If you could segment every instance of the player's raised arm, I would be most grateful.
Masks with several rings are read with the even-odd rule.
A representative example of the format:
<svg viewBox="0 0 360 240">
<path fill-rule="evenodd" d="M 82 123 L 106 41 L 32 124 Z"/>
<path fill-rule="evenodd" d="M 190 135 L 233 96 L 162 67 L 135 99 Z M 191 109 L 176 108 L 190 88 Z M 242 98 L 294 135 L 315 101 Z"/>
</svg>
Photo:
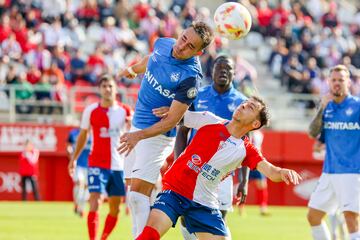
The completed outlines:
<svg viewBox="0 0 360 240">
<path fill-rule="evenodd" d="M 149 56 L 150 55 L 146 56 L 139 62 L 123 70 L 119 73 L 119 77 L 125 77 L 131 79 L 135 78 L 137 75 L 145 72 L 147 67 Z"/>
<path fill-rule="evenodd" d="M 287 184 L 292 184 L 297 185 L 302 179 L 301 177 L 296 171 L 289 169 L 277 167 L 265 160 L 261 161 L 257 164 L 257 169 L 272 181 L 275 182 L 279 182 L 283 181 Z"/>
</svg>

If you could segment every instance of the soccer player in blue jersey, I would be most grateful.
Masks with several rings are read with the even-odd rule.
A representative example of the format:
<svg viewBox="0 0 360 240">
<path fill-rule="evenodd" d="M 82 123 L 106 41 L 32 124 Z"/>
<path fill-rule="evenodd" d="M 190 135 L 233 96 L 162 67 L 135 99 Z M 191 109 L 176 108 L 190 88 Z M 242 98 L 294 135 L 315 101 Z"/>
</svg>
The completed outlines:
<svg viewBox="0 0 360 240">
<path fill-rule="evenodd" d="M 160 174 L 160 169 L 166 158 L 172 151 L 174 144 L 176 131 L 174 127 L 181 119 L 197 95 L 197 80 L 203 77 L 199 60 L 197 56 L 202 50 L 210 44 L 213 38 L 213 31 L 208 25 L 202 22 L 196 22 L 182 32 L 177 40 L 169 38 L 160 38 L 155 42 L 153 52 L 138 63 L 120 73 L 120 77 L 132 78 L 140 73 L 144 73 L 136 105 L 135 112 L 130 133 L 124 134 L 120 140 L 122 144 L 118 150 L 128 154 L 133 148 L 134 150 L 129 156 L 135 160 L 128 159 L 125 163 L 125 178 L 131 178 L 131 185 L 128 197 L 130 209 L 133 216 L 133 232 L 135 237 L 141 233 L 146 223 L 150 210 L 150 201 L 149 197 Z M 152 110 L 163 106 L 170 106 L 167 116 L 162 119 L 154 115 Z"/>
<path fill-rule="evenodd" d="M 230 120 L 235 109 L 239 105 L 247 98 L 233 87 L 234 69 L 234 63 L 232 58 L 224 55 L 215 58 L 212 74 L 213 83 L 200 89 L 197 97 L 190 108 L 195 111 L 209 111 L 222 118 Z M 219 187 L 218 199 L 220 203 L 219 204 L 223 219 L 225 219 L 227 212 L 232 209 L 233 191 L 233 183 L 232 174 L 222 181 Z M 188 142 L 188 133 L 190 129 L 184 126 L 181 126 L 178 131 L 175 147 L 175 159 L 183 152 Z M 185 240 L 197 239 L 195 234 L 190 234 L 184 226 L 185 226 L 183 218 L 181 220 L 181 231 Z M 195 132 L 195 131 L 191 129 L 191 134 L 190 141 Z M 228 239 L 232 238 L 229 229 L 228 230 L 229 235 Z"/>
<path fill-rule="evenodd" d="M 87 188 L 88 168 L 88 157 L 90 152 L 91 146 L 91 142 L 90 137 L 86 145 L 78 158 L 76 168 L 73 177 L 74 184 L 73 191 L 73 197 L 75 206 L 74 209 L 75 213 L 82 217 L 83 217 L 84 213 L 84 208 L 87 201 L 89 197 L 89 193 Z M 81 129 L 75 128 L 70 131 L 68 138 L 67 145 L 67 152 L 70 161 L 73 156 L 72 156 L 76 146 L 76 142 Z"/>
<path fill-rule="evenodd" d="M 321 135 L 320 141 L 324 142 L 326 146 L 326 154 L 324 162 L 323 171 L 318 184 L 311 196 L 309 203 L 308 221 L 311 226 L 313 239 L 318 240 L 331 240 L 330 234 L 326 224 L 322 221 L 326 213 L 333 213 L 338 207 L 343 213 L 349 234 L 350 240 L 360 240 L 359 218 L 360 206 L 360 99 L 349 94 L 350 78 L 349 70 L 344 65 L 337 65 L 330 70 L 330 76 L 328 81 L 330 89 L 330 94 L 322 99 L 317 115 L 311 123 L 309 129 L 309 136 L 316 138 Z"/>
</svg>

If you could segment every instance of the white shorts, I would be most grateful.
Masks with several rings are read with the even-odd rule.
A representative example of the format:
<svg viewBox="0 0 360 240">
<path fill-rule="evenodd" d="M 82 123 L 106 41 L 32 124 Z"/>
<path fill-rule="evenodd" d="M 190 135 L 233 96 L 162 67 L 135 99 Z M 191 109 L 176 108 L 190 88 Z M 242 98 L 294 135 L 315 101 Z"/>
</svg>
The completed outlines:
<svg viewBox="0 0 360 240">
<path fill-rule="evenodd" d="M 314 191 L 311 195 L 310 200 L 308 204 L 309 207 L 323 211 L 329 214 L 335 213 L 338 208 L 342 211 L 360 212 L 360 174 L 329 174 L 323 173 L 320 178 L 317 186 Z"/>
<path fill-rule="evenodd" d="M 88 168 L 77 166 L 75 169 L 75 171 L 73 177 L 73 181 L 76 182 L 80 182 L 85 184 L 86 186 L 87 184 L 88 172 Z"/>
<path fill-rule="evenodd" d="M 164 163 L 166 159 L 172 152 L 174 147 L 175 141 L 175 137 L 168 137 L 164 135 L 160 135 L 139 141 L 133 150 L 128 156 L 125 160 L 124 171 L 125 175 L 125 179 L 133 178 L 137 178 L 155 184 L 158 180 L 160 174 L 160 170 Z M 132 126 L 130 132 L 141 130 Z"/>
<path fill-rule="evenodd" d="M 230 175 L 221 182 L 219 186 L 218 198 L 219 204 L 219 208 L 220 210 L 231 211 L 233 210 L 232 206 L 233 196 L 233 177 L 234 176 Z"/>
</svg>

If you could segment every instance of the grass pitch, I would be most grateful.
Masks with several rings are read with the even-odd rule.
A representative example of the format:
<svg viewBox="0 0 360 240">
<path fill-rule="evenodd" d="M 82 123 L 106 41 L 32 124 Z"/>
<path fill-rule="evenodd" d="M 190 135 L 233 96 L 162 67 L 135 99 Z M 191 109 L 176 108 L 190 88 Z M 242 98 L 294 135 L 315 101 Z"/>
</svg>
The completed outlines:
<svg viewBox="0 0 360 240">
<path fill-rule="evenodd" d="M 78 240 L 87 239 L 86 217 L 82 219 L 74 215 L 73 210 L 73 204 L 65 202 L 0 202 L 0 240 Z M 246 206 L 246 212 L 245 216 L 239 216 L 237 210 L 227 216 L 230 229 L 234 240 L 304 240 L 311 239 L 310 230 L 306 221 L 306 208 L 298 207 L 270 207 L 271 216 L 264 217 L 260 216 L 257 206 Z M 109 240 L 131 240 L 131 220 L 129 216 L 125 216 L 123 209 L 120 218 L 116 227 Z M 170 230 L 162 239 L 169 240 L 182 240 L 178 227 Z M 101 233 L 105 217 L 107 213 L 107 204 L 105 203 L 101 209 L 99 233 Z"/>
</svg>

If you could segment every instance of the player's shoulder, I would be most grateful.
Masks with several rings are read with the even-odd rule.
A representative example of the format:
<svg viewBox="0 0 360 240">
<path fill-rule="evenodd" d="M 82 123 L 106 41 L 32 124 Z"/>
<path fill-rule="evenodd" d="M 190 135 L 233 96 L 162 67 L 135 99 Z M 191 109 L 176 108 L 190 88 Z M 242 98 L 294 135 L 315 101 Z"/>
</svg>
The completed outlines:
<svg viewBox="0 0 360 240">
<path fill-rule="evenodd" d="M 96 103 L 93 103 L 85 107 L 84 112 L 90 112 L 94 110 L 99 107 L 100 104 L 98 102 L 94 102 Z"/>
<path fill-rule="evenodd" d="M 360 105 L 360 98 L 357 96 L 350 95 L 349 98 L 349 102 L 357 105 Z"/>
<path fill-rule="evenodd" d="M 207 85 L 207 86 L 200 87 L 199 90 L 199 94 L 206 94 L 210 92 L 212 87 L 211 85 Z"/>
<path fill-rule="evenodd" d="M 237 99 L 244 101 L 248 99 L 244 94 L 234 88 L 233 88 L 229 91 L 231 91 L 230 94 L 232 96 L 236 98 Z"/>
<path fill-rule="evenodd" d="M 169 53 L 168 49 L 169 50 L 175 44 L 176 40 L 172 38 L 158 38 L 155 42 L 154 47 L 154 51 L 157 53 L 161 53 L 159 52 L 165 53 Z"/>
</svg>

